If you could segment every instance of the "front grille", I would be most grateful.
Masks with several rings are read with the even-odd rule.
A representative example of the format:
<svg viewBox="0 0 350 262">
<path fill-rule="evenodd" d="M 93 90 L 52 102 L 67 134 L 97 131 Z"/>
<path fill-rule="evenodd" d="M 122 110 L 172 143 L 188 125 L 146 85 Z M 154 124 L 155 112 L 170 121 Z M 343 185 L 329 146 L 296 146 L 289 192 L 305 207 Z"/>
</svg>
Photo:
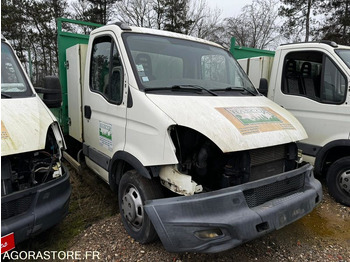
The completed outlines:
<svg viewBox="0 0 350 262">
<path fill-rule="evenodd" d="M 33 199 L 33 195 L 29 195 L 24 197 L 7 202 L 1 204 L 1 217 L 2 219 L 6 219 L 17 215 L 25 213 L 30 207 L 32 203 Z"/>
<path fill-rule="evenodd" d="M 251 161 L 251 165 L 254 166 L 260 165 L 268 162 L 272 162 L 277 160 L 284 159 L 286 154 L 285 145 L 278 145 L 280 146 L 275 146 L 271 147 L 261 148 L 253 150 L 250 151 Z"/>
<path fill-rule="evenodd" d="M 273 199 L 284 197 L 291 194 L 295 193 L 299 190 L 304 186 L 305 175 L 304 173 L 281 181 L 274 182 L 274 183 L 243 191 L 246 201 L 249 207 L 252 208 L 260 205 Z"/>
<path fill-rule="evenodd" d="M 251 170 L 250 177 L 249 181 L 254 181 L 271 176 L 282 173 L 284 170 L 286 151 L 285 145 L 276 146 L 252 150 L 250 151 L 251 165 Z"/>
</svg>

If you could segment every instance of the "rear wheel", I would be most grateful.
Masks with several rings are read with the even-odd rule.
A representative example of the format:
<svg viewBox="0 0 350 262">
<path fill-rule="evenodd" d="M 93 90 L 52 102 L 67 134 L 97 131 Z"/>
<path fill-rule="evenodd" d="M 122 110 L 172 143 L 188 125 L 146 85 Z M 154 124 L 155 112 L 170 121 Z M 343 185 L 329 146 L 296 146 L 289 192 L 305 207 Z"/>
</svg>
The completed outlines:
<svg viewBox="0 0 350 262">
<path fill-rule="evenodd" d="M 139 242 L 143 244 L 151 242 L 157 238 L 157 234 L 148 216 L 144 210 L 143 206 L 146 200 L 154 199 L 162 197 L 162 189 L 159 184 L 140 175 L 134 170 L 125 173 L 122 177 L 119 184 L 118 197 L 119 206 L 120 212 L 124 226 L 129 235 Z"/>
<path fill-rule="evenodd" d="M 327 184 L 330 194 L 336 201 L 345 205 L 350 206 L 350 157 L 345 157 L 338 160 L 331 165 L 327 173 Z"/>
</svg>

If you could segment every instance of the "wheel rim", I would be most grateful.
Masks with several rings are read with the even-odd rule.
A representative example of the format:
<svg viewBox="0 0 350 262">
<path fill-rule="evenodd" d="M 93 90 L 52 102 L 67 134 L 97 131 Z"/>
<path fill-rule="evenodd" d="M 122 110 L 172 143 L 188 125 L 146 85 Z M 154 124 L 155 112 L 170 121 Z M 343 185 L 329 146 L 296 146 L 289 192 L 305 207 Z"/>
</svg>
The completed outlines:
<svg viewBox="0 0 350 262">
<path fill-rule="evenodd" d="M 121 205 L 122 210 L 124 218 L 126 219 L 133 228 L 133 229 L 137 231 L 138 230 L 142 227 L 143 217 L 143 213 L 144 215 L 142 200 L 140 194 L 136 188 L 132 185 L 130 185 L 125 191 L 122 198 Z"/>
<path fill-rule="evenodd" d="M 346 192 L 346 193 L 350 194 L 350 170 L 348 170 L 344 171 L 344 172 L 340 174 L 339 178 L 339 182 L 340 188 Z"/>
</svg>

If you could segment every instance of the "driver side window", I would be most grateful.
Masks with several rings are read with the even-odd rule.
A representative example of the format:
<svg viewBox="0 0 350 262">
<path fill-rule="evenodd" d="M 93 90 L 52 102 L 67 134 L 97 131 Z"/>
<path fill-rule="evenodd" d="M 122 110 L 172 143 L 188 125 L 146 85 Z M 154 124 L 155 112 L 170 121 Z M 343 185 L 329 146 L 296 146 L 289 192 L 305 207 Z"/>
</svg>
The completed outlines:
<svg viewBox="0 0 350 262">
<path fill-rule="evenodd" d="M 90 89 L 95 92 L 100 93 L 104 97 L 111 103 L 117 104 L 121 104 L 123 96 L 123 68 L 119 54 L 116 46 L 113 40 L 110 36 L 103 36 L 95 39 L 93 43 L 90 70 Z"/>
<path fill-rule="evenodd" d="M 304 96 L 310 99 L 321 103 L 334 104 L 340 104 L 344 102 L 346 97 L 346 91 L 347 81 L 342 72 L 336 66 L 329 57 L 320 52 L 312 51 L 301 51 L 299 52 L 292 52 L 287 54 L 285 58 L 282 80 L 282 92 L 288 95 Z"/>
</svg>

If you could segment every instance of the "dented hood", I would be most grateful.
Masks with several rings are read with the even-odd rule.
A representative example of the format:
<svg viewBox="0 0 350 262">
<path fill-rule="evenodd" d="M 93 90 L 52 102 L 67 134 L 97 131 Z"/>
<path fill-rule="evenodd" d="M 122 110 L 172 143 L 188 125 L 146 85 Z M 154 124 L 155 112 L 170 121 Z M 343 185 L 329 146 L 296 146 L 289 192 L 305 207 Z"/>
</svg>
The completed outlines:
<svg viewBox="0 0 350 262">
<path fill-rule="evenodd" d="M 307 134 L 297 119 L 284 109 L 265 97 L 261 96 L 247 97 L 227 97 L 219 96 L 215 97 L 203 96 L 176 96 L 147 94 L 148 98 L 179 125 L 188 127 L 198 131 L 210 139 L 224 152 L 230 152 L 265 147 L 297 141 L 307 138 Z"/>
<path fill-rule="evenodd" d="M 47 131 L 53 120 L 50 114 L 38 96 L 27 98 L 21 98 L 1 99 L 1 155 L 3 156 L 43 149 L 45 146 Z"/>
</svg>

